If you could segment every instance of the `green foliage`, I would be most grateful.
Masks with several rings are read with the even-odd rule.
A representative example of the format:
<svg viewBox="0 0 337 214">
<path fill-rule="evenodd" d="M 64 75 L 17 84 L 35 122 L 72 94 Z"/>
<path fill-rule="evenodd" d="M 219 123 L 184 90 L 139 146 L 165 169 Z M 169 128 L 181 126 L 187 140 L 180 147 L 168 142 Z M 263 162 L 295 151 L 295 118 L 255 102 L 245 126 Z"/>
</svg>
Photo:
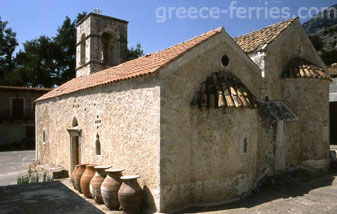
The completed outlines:
<svg viewBox="0 0 337 214">
<path fill-rule="evenodd" d="M 130 47 L 132 48 L 128 48 L 127 53 L 127 61 L 135 59 L 140 57 L 144 55 L 144 53 L 142 49 L 141 48 L 141 44 L 138 43 L 136 47 L 137 48 Z"/>
<path fill-rule="evenodd" d="M 83 13 L 79 13 L 76 18 L 76 24 L 78 24 L 81 20 L 87 16 L 87 12 L 81 12 Z"/>
<path fill-rule="evenodd" d="M 55 63 L 59 70 L 59 75 L 56 80 L 56 84 L 59 85 L 75 77 L 76 71 L 75 73 L 76 60 L 75 55 L 76 57 L 76 26 L 75 21 L 72 22 L 70 18 L 66 17 L 65 21 L 64 21 L 62 26 L 58 29 L 58 33 L 54 40 L 54 41 L 58 54 L 55 58 Z"/>
<path fill-rule="evenodd" d="M 0 16 L 0 84 L 4 84 L 6 83 L 4 78 L 6 74 L 11 72 L 15 66 L 14 63 L 13 58 L 13 54 L 18 44 L 17 41 L 16 37 L 16 33 L 12 31 L 12 29 L 7 27 L 8 22 L 6 21 L 2 21 Z"/>
<path fill-rule="evenodd" d="M 320 55 L 322 59 L 326 65 L 330 65 L 337 62 L 337 50 L 333 50 L 329 51 L 322 50 Z"/>
<path fill-rule="evenodd" d="M 50 88 L 57 84 L 57 81 L 60 77 L 61 73 L 61 69 L 56 62 L 60 55 L 60 51 L 58 47 L 52 40 L 52 39 L 46 36 L 42 36 L 39 38 L 34 40 L 28 41 L 24 44 L 24 51 L 19 52 L 16 57 L 16 68 L 14 73 L 17 78 L 14 85 L 21 85 L 35 87 L 48 87 Z"/>
<path fill-rule="evenodd" d="M 322 34 L 325 36 L 328 35 L 333 35 L 337 33 L 337 26 L 333 26 L 333 27 L 328 28 L 324 30 Z"/>
</svg>

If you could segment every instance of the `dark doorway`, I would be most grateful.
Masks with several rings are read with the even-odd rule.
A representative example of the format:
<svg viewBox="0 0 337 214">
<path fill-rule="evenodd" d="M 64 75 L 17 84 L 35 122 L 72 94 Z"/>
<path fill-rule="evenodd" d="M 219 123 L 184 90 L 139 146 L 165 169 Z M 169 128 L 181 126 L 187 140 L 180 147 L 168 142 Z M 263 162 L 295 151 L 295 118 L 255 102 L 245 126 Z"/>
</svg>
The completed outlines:
<svg viewBox="0 0 337 214">
<path fill-rule="evenodd" d="M 335 145 L 337 145 L 337 102 L 330 102 L 330 144 Z"/>
<path fill-rule="evenodd" d="M 80 163 L 80 151 L 79 142 L 79 138 L 78 136 L 75 136 L 73 137 L 72 138 L 73 151 L 72 158 L 73 164 L 72 162 L 73 168 Z"/>
</svg>

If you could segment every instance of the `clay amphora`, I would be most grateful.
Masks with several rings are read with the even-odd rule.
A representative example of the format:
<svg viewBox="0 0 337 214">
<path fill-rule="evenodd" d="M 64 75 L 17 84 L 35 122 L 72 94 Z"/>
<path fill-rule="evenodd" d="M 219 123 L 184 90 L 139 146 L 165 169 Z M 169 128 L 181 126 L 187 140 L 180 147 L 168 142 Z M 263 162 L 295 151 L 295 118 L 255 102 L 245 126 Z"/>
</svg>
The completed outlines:
<svg viewBox="0 0 337 214">
<path fill-rule="evenodd" d="M 99 204 L 103 204 L 103 201 L 101 193 L 101 185 L 103 182 L 106 176 L 106 174 L 105 170 L 109 168 L 111 168 L 111 166 L 96 166 L 94 167 L 95 171 L 95 174 L 90 183 L 90 192 L 92 196 L 93 199 Z"/>
<path fill-rule="evenodd" d="M 82 192 L 80 184 L 80 181 L 83 174 L 86 168 L 86 165 L 88 164 L 78 164 L 80 165 L 76 165 L 78 166 L 77 169 L 74 174 L 74 183 L 75 189 L 77 189 L 81 194 Z"/>
<path fill-rule="evenodd" d="M 105 206 L 111 210 L 119 210 L 120 205 L 118 199 L 118 192 L 122 183 L 121 179 L 120 178 L 124 169 L 117 170 L 109 169 L 104 171 L 106 171 L 107 175 L 103 182 L 101 186 L 101 193 Z"/>
<path fill-rule="evenodd" d="M 97 165 L 88 164 L 90 165 L 86 165 L 86 169 L 81 178 L 80 183 L 81 189 L 84 195 L 88 198 L 92 198 L 89 187 L 90 182 L 93 177 L 95 173 L 94 167 Z"/>
<path fill-rule="evenodd" d="M 71 177 L 71 182 L 75 190 L 76 189 L 77 191 L 77 187 L 75 185 L 74 176 L 76 172 L 76 170 L 77 170 L 79 165 L 76 165 L 72 173 L 70 179 Z"/>
<path fill-rule="evenodd" d="M 137 181 L 138 175 L 134 175 L 130 176 L 123 176 L 121 177 L 122 183 L 118 193 L 118 198 L 121 206 L 124 213 L 129 214 L 139 214 L 142 201 L 142 190 Z"/>
</svg>

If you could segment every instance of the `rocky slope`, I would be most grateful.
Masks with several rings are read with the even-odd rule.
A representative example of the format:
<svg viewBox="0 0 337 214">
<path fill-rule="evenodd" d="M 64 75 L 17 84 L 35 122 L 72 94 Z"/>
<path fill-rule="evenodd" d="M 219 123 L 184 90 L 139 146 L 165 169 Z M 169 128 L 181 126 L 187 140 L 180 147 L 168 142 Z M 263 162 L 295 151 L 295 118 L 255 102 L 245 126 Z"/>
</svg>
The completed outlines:
<svg viewBox="0 0 337 214">
<path fill-rule="evenodd" d="M 318 14 L 317 14 L 308 21 L 303 24 L 304 29 L 305 28 L 309 35 L 311 35 L 323 30 L 327 29 L 335 25 L 337 25 L 337 4 L 332 6 L 328 9 L 323 11 Z"/>
<path fill-rule="evenodd" d="M 308 21 L 303 24 L 304 28 L 310 36 L 311 39 L 316 48 L 319 52 L 321 56 L 325 63 L 329 65 L 337 61 L 337 4 L 332 6 L 328 9 L 318 14 L 313 17 Z"/>
</svg>

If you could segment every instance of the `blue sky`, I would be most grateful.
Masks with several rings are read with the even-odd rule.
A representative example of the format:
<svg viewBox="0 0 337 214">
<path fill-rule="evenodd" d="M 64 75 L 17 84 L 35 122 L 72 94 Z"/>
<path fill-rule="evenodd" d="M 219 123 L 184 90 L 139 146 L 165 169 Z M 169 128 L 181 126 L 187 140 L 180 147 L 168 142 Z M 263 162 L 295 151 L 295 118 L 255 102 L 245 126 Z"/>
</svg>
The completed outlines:
<svg viewBox="0 0 337 214">
<path fill-rule="evenodd" d="M 111 16 L 129 21 L 129 46 L 134 46 L 138 43 L 141 43 L 145 53 L 155 52 L 191 38 L 209 30 L 214 29 L 220 26 L 224 26 L 229 34 L 233 37 L 256 30 L 285 19 L 285 15 L 298 16 L 300 10 L 303 18 L 299 20 L 303 23 L 309 16 L 322 7 L 327 7 L 336 4 L 337 0 L 242 0 L 235 2 L 231 0 L 132 0 L 61 0 L 54 1 L 42 0 L 3 0 L 0 9 L 0 15 L 3 21 L 5 20 L 9 22 L 9 26 L 17 33 L 17 37 L 20 44 L 19 48 L 22 48 L 22 43 L 28 40 L 37 38 L 41 35 L 55 36 L 57 27 L 61 26 L 66 15 L 73 20 L 80 11 L 92 12 L 98 6 L 103 15 Z M 271 17 L 271 13 L 272 7 L 280 8 L 281 14 L 276 13 Z M 212 14 L 212 10 L 227 11 L 220 14 L 216 12 Z M 265 9 L 257 13 L 256 7 L 262 7 Z M 247 12 L 249 8 L 253 8 L 250 17 Z M 232 14 L 229 13 L 231 4 Z M 260 17 L 257 18 L 258 13 Z"/>
</svg>

